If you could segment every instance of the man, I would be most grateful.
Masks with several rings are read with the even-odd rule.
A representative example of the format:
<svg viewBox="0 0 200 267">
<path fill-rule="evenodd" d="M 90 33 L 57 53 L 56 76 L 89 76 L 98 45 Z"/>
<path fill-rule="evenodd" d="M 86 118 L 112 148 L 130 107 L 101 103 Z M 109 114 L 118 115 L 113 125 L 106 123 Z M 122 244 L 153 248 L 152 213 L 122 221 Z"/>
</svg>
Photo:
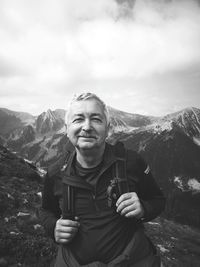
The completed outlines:
<svg viewBox="0 0 200 267">
<path fill-rule="evenodd" d="M 73 146 L 69 153 L 57 162 L 49 171 L 45 181 L 43 195 L 41 216 L 44 227 L 53 239 L 59 244 L 59 248 L 55 266 L 60 267 L 68 266 L 73 267 L 83 266 L 142 267 L 159 266 L 155 256 L 153 245 L 145 235 L 142 226 L 142 222 L 152 220 L 165 208 L 165 198 L 154 180 L 145 162 L 136 152 L 125 150 L 122 144 L 110 145 L 106 143 L 109 129 L 109 116 L 107 108 L 101 99 L 91 92 L 76 96 L 71 102 L 66 116 L 67 132 L 68 137 Z M 119 167 L 118 161 L 125 167 L 121 179 L 125 184 L 126 190 L 120 195 L 113 182 Z M 66 200 L 73 201 L 74 213 L 72 217 L 63 218 L 63 213 L 66 208 Z M 66 185 L 74 189 L 73 198 L 70 200 L 69 191 L 63 191 Z"/>
</svg>

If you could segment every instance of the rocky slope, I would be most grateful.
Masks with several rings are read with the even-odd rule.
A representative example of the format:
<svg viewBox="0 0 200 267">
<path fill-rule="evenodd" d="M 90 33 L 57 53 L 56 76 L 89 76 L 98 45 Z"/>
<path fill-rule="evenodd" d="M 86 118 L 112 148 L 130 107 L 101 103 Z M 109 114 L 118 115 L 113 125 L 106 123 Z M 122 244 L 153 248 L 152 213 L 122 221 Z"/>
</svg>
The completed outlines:
<svg viewBox="0 0 200 267">
<path fill-rule="evenodd" d="M 4 147 L 0 146 L 0 236 L 0 267 L 6 266 L 15 267 L 19 266 L 28 267 L 49 267 L 55 256 L 56 248 L 55 244 L 46 236 L 44 230 L 41 225 L 38 216 L 38 209 L 41 204 L 41 195 L 43 176 L 44 172 L 42 172 L 29 162 L 17 156 Z M 200 233 L 197 229 L 175 223 L 163 218 L 158 218 L 152 222 L 144 224 L 148 235 L 153 241 L 162 257 L 163 264 L 168 267 L 198 267 L 200 260 Z"/>
<path fill-rule="evenodd" d="M 152 171 L 156 179 L 163 189 L 167 197 L 168 203 L 166 210 L 166 216 L 173 218 L 183 223 L 193 224 L 199 227 L 200 223 L 200 211 L 198 207 L 200 202 L 200 149 L 198 141 L 200 137 L 200 110 L 198 109 L 190 108 L 174 114 L 171 114 L 148 126 L 137 129 L 131 134 L 118 137 L 119 139 L 123 141 L 128 148 L 137 150 L 146 160 L 149 164 Z"/>
<path fill-rule="evenodd" d="M 0 146 L 0 266 L 23 266 L 36 266 L 45 266 L 43 262 L 47 265 L 54 252 L 53 245 L 45 236 L 44 231 L 39 222 L 37 215 L 41 200 L 41 193 L 43 176 L 44 172 L 43 172 L 30 163 L 10 152 L 7 148 Z"/>
</svg>

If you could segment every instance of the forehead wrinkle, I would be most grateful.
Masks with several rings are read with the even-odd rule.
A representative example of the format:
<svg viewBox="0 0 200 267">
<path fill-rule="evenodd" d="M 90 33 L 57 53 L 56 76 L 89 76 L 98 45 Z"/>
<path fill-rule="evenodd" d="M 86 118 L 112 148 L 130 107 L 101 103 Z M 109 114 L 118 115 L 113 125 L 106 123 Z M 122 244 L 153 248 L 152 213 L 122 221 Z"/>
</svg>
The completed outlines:
<svg viewBox="0 0 200 267">
<path fill-rule="evenodd" d="M 91 116 L 89 117 L 97 116 L 104 117 L 103 114 L 99 113 L 93 113 L 87 112 L 83 112 L 81 113 L 75 113 L 71 115 L 74 116 L 80 116 L 84 117 L 85 114 Z"/>
<path fill-rule="evenodd" d="M 71 113 L 77 115 L 87 114 L 102 115 L 104 114 L 102 107 L 99 103 L 98 101 L 93 102 L 93 104 L 92 106 L 87 104 L 88 101 L 91 102 L 90 100 L 85 100 L 80 102 L 78 101 L 73 103 L 70 108 L 69 111 Z M 96 105 L 94 109 L 94 104 Z"/>
</svg>

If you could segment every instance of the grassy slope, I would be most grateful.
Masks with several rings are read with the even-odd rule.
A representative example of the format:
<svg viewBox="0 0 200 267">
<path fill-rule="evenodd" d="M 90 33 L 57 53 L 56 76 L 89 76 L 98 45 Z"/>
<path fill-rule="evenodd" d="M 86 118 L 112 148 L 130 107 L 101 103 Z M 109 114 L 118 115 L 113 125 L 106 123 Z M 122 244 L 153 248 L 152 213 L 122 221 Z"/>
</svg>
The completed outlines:
<svg viewBox="0 0 200 267">
<path fill-rule="evenodd" d="M 169 267 L 176 267 L 174 266 L 183 267 L 200 267 L 200 230 L 192 228 L 186 225 L 182 225 L 165 219 L 158 218 L 152 223 L 147 223 L 146 226 L 147 233 L 149 236 L 157 246 L 159 248 L 162 259 L 164 266 Z"/>
</svg>

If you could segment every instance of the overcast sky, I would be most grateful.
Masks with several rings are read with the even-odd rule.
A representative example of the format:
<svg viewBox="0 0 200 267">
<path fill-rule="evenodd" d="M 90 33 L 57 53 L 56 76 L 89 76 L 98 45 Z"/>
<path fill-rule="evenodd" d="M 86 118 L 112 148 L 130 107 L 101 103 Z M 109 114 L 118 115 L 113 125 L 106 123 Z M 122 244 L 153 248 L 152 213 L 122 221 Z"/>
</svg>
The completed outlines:
<svg viewBox="0 0 200 267">
<path fill-rule="evenodd" d="M 35 116 L 48 109 L 65 108 L 73 93 L 85 91 L 91 91 L 97 93 L 109 105 L 127 112 L 158 116 L 163 115 L 191 106 L 200 108 L 200 2 L 196 0 L 95 0 L 0 0 L 0 107 L 5 107 L 12 110 L 29 112 Z"/>
</svg>

